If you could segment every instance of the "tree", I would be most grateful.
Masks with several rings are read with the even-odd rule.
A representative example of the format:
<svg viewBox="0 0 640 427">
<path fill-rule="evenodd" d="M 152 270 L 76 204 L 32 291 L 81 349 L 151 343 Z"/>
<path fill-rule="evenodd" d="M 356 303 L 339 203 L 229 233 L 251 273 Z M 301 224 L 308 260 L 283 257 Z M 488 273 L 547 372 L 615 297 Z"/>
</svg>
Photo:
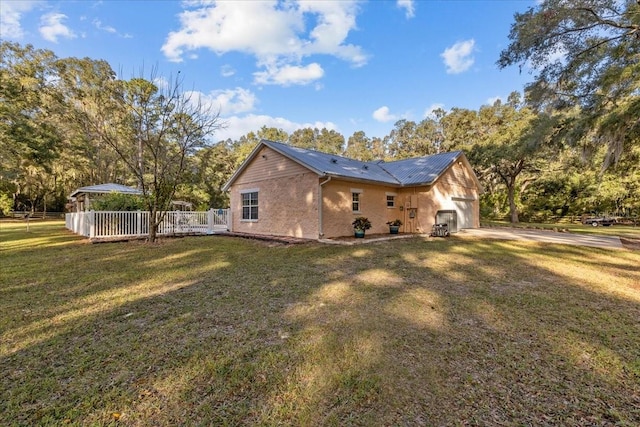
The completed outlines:
<svg viewBox="0 0 640 427">
<path fill-rule="evenodd" d="M 289 143 L 293 146 L 320 151 L 332 154 L 341 154 L 344 150 L 345 141 L 343 136 L 334 130 L 329 130 L 325 128 L 321 129 L 323 130 L 307 128 L 295 130 L 289 137 Z"/>
<path fill-rule="evenodd" d="M 283 142 L 283 143 L 287 141 L 289 137 L 286 131 L 277 128 L 271 127 L 262 126 L 262 127 L 257 133 L 258 139 L 264 139 L 277 142 Z"/>
<path fill-rule="evenodd" d="M 365 132 L 361 131 L 357 131 L 347 140 L 347 147 L 344 153 L 347 157 L 363 161 L 369 161 L 374 160 L 374 154 L 372 150 L 372 140 L 366 136 Z"/>
<path fill-rule="evenodd" d="M 580 106 L 581 114 L 571 125 L 572 131 L 570 135 L 572 139 L 607 144 L 608 154 L 605 158 L 604 167 L 618 161 L 624 150 L 625 144 L 636 145 L 640 143 L 640 78 L 640 3 L 636 0 L 545 0 L 526 12 L 517 14 L 509 36 L 511 43 L 501 54 L 498 64 L 501 68 L 516 64 L 522 67 L 530 64 L 537 73 L 533 82 L 527 88 L 529 100 L 537 109 L 548 107 L 556 109 L 572 108 L 576 105 Z"/>
<path fill-rule="evenodd" d="M 64 172 L 61 176 L 67 186 L 68 181 L 73 182 L 74 186 L 108 182 L 135 183 L 135 179 L 115 151 L 104 142 L 95 132 L 89 122 L 75 115 L 78 111 L 98 111 L 96 104 L 106 106 L 113 105 L 112 111 L 114 115 L 121 114 L 111 97 L 117 87 L 123 83 L 116 78 L 115 73 L 106 61 L 87 58 L 65 58 L 57 61 L 58 79 L 57 85 L 64 96 L 64 123 L 60 128 L 64 135 L 65 147 L 60 159 L 64 164 Z M 78 105 L 83 105 L 85 109 L 79 109 Z"/>
<path fill-rule="evenodd" d="M 483 106 L 478 113 L 478 119 L 476 123 L 476 131 L 479 137 L 478 143 L 474 145 L 468 156 L 479 172 L 479 176 L 485 181 L 495 178 L 499 179 L 506 188 L 511 223 L 519 222 L 517 193 L 519 186 L 523 187 L 535 179 L 539 171 L 539 163 L 542 159 L 541 154 L 547 144 L 554 129 L 555 123 L 551 117 L 543 114 L 537 114 L 531 109 L 521 104 L 519 93 L 515 92 L 510 95 L 508 102 L 504 104 L 498 100 L 491 106 Z M 527 172 L 534 173 L 521 183 L 521 176 Z"/>
<path fill-rule="evenodd" d="M 181 79 L 174 79 L 163 89 L 152 83 L 155 78 L 152 72 L 151 82 L 139 77 L 126 81 L 112 80 L 104 86 L 109 91 L 94 95 L 93 102 L 78 103 L 79 116 L 94 135 L 114 150 L 125 165 L 136 178 L 147 208 L 150 213 L 149 239 L 152 243 L 156 240 L 157 230 L 179 186 L 189 180 L 186 172 L 190 166 L 190 159 L 198 150 L 209 145 L 211 135 L 222 126 L 218 114 L 193 101 L 182 89 Z"/>
<path fill-rule="evenodd" d="M 59 127 L 55 121 L 60 93 L 55 86 L 55 56 L 52 51 L 34 49 L 30 44 L 23 48 L 15 43 L 1 42 L 0 48 L 0 124 L 0 191 L 11 194 L 15 204 L 28 204 L 27 208 L 35 210 L 35 202 L 48 192 L 48 188 L 42 186 L 51 170 L 53 162 L 59 155 L 62 138 Z M 39 195 L 25 194 L 28 186 L 36 189 L 36 181 Z"/>
<path fill-rule="evenodd" d="M 222 141 L 210 147 L 207 147 L 198 151 L 195 156 L 196 168 L 196 174 L 193 179 L 192 190 L 193 197 L 196 198 L 196 193 L 200 198 L 199 203 L 206 204 L 206 208 L 216 208 L 227 207 L 229 203 L 228 195 L 224 192 L 221 189 L 237 168 L 236 159 L 237 153 L 233 153 L 233 144 L 229 141 Z"/>
</svg>

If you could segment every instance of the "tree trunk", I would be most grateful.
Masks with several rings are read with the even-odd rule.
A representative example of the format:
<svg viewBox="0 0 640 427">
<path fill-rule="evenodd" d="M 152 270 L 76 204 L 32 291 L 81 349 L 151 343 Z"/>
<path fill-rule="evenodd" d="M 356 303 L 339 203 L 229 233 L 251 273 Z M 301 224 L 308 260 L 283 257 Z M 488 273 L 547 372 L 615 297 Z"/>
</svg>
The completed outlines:
<svg viewBox="0 0 640 427">
<path fill-rule="evenodd" d="M 510 220 L 512 224 L 514 224 L 519 222 L 517 206 L 515 200 L 515 183 L 511 183 L 513 184 L 508 186 L 508 194 L 510 213 Z"/>
<path fill-rule="evenodd" d="M 148 241 L 151 243 L 155 243 L 156 239 L 157 239 L 157 231 L 159 223 L 158 222 L 157 216 L 157 211 L 154 209 L 150 209 L 149 214 L 149 230 Z"/>
</svg>

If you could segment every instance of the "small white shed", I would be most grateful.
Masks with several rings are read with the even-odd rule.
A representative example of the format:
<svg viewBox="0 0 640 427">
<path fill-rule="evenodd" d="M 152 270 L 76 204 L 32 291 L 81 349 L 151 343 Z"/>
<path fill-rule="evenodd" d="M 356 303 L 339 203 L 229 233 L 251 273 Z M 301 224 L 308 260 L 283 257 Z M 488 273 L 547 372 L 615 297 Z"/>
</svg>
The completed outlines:
<svg viewBox="0 0 640 427">
<path fill-rule="evenodd" d="M 74 212 L 81 212 L 90 210 L 90 195 L 97 195 L 102 194 L 117 193 L 135 195 L 142 195 L 142 191 L 132 187 L 114 183 L 106 183 L 91 186 L 81 187 L 72 192 L 69 198 L 74 205 Z"/>
</svg>

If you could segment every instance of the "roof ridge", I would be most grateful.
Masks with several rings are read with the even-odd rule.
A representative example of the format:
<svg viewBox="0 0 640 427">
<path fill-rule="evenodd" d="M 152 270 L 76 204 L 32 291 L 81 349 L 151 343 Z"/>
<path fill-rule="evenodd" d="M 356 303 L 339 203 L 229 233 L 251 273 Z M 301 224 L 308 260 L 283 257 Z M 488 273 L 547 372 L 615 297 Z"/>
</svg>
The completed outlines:
<svg viewBox="0 0 640 427">
<path fill-rule="evenodd" d="M 396 160 L 388 161 L 390 162 L 382 161 L 387 164 L 391 164 L 408 161 L 414 161 L 418 159 L 423 159 L 433 157 L 446 155 L 457 154 L 463 153 L 462 150 L 453 150 L 455 151 L 450 151 L 432 154 L 424 156 L 414 157 Z"/>
<path fill-rule="evenodd" d="M 261 140 L 264 142 L 281 145 L 288 147 L 307 151 L 320 154 L 324 156 L 338 157 L 339 158 L 351 161 L 363 163 L 370 163 L 363 161 L 359 160 L 348 157 L 342 155 L 329 153 L 321 151 L 314 149 L 306 148 L 297 146 L 282 142 L 275 141 L 264 139 Z"/>
</svg>

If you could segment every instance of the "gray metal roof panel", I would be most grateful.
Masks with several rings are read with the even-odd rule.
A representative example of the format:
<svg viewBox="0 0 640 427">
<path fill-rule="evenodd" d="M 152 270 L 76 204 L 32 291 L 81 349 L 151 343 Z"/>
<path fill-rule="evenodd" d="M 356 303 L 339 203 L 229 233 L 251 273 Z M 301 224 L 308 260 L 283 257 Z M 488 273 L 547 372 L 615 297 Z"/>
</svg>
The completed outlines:
<svg viewBox="0 0 640 427">
<path fill-rule="evenodd" d="M 73 197 L 78 194 L 83 193 L 109 193 L 114 192 L 118 193 L 127 194 L 141 195 L 143 193 L 138 189 L 114 183 L 107 183 L 90 186 L 82 187 L 77 189 L 71 193 L 70 197 Z"/>
<path fill-rule="evenodd" d="M 267 146 L 296 161 L 304 165 L 313 170 L 320 175 L 330 175 L 353 179 L 378 182 L 393 185 L 400 185 L 400 182 L 392 175 L 391 175 L 376 162 L 364 162 L 340 156 L 292 146 L 286 144 L 263 140 L 262 142 Z"/>
<path fill-rule="evenodd" d="M 386 170 L 398 180 L 403 185 L 431 184 L 463 153 L 460 151 L 442 153 L 424 157 L 414 158 L 390 162 L 381 162 L 380 166 Z"/>
</svg>

